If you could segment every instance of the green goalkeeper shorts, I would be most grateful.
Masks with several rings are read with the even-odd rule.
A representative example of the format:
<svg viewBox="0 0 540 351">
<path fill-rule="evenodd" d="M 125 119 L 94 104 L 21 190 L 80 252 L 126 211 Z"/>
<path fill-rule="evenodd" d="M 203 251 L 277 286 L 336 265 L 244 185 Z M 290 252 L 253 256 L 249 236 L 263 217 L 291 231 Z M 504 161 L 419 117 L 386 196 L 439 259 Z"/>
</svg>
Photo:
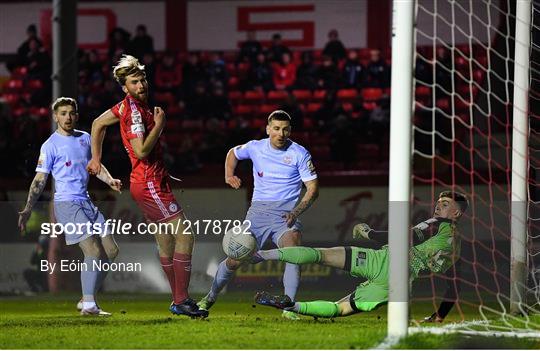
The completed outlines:
<svg viewBox="0 0 540 351">
<path fill-rule="evenodd" d="M 350 274 L 355 277 L 361 277 L 367 280 L 359 285 L 356 289 L 350 296 L 350 301 L 352 308 L 358 312 L 363 311 L 370 311 L 383 304 L 386 304 L 388 300 L 388 252 L 387 248 L 379 250 L 366 249 L 357 247 L 346 247 L 346 256 L 345 269 L 349 270 Z"/>
</svg>

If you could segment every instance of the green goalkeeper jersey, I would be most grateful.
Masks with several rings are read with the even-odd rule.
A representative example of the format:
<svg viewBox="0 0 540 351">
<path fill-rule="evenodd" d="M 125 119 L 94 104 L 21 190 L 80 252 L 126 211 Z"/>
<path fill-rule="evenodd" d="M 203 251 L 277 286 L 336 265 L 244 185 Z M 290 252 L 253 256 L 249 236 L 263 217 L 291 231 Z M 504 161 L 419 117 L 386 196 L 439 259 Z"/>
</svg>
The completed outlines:
<svg viewBox="0 0 540 351">
<path fill-rule="evenodd" d="M 455 222 L 446 219 L 438 218 L 433 218 L 415 226 L 413 229 L 417 237 L 423 238 L 426 231 L 430 229 L 437 233 L 435 235 L 419 244 L 412 247 L 410 251 L 410 279 L 416 279 L 421 271 L 430 271 L 436 273 L 443 273 L 447 270 L 458 260 L 460 253 L 460 239 Z"/>
</svg>

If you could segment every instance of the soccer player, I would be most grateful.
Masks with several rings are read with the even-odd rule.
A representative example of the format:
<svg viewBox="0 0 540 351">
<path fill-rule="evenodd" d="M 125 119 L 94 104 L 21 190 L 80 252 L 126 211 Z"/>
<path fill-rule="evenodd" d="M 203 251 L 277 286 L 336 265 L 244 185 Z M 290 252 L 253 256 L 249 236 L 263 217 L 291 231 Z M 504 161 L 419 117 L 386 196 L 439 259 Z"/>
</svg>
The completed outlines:
<svg viewBox="0 0 540 351">
<path fill-rule="evenodd" d="M 228 152 L 225 162 L 225 182 L 235 189 L 241 187 L 241 180 L 234 173 L 239 160 L 251 159 L 253 163 L 254 191 L 251 205 L 247 213 L 246 219 L 251 224 L 249 229 L 256 239 L 259 249 L 269 238 L 278 248 L 297 246 L 301 243 L 301 224 L 298 217 L 311 206 L 318 196 L 318 184 L 317 175 L 310 154 L 305 148 L 289 139 L 291 132 L 291 117 L 285 111 L 277 110 L 269 115 L 266 130 L 269 137 L 261 140 L 253 140 L 243 145 L 236 146 Z M 232 277 L 235 270 L 240 267 L 242 262 L 228 258 L 220 263 L 210 291 L 198 304 L 201 309 L 209 309 L 215 302 L 219 293 Z M 300 278 L 300 269 L 298 265 L 286 263 L 283 279 L 285 293 L 294 301 Z M 289 311 L 284 311 L 283 316 L 289 319 L 300 319 L 297 315 Z M 307 188 L 302 200 L 298 202 L 303 183 Z"/>
<path fill-rule="evenodd" d="M 165 112 L 159 107 L 155 107 L 153 113 L 148 106 L 148 85 L 144 68 L 134 56 L 123 55 L 113 70 L 114 77 L 121 86 L 126 95 L 124 99 L 94 120 L 92 127 L 92 159 L 88 165 L 89 173 L 98 174 L 101 166 L 102 145 L 107 127 L 120 122 L 120 128 L 122 141 L 131 161 L 130 191 L 133 198 L 144 215 L 147 222 L 172 224 L 172 228 L 179 228 L 176 233 L 166 231 L 167 225 L 155 237 L 158 247 L 161 265 L 168 279 L 171 288 L 173 301 L 168 309 L 174 314 L 195 317 L 206 317 L 208 312 L 199 309 L 194 300 L 189 297 L 188 292 L 191 269 L 191 259 L 193 244 L 193 235 L 185 230 L 185 218 L 182 210 L 175 198 L 168 181 L 169 176 L 163 161 L 163 151 L 159 141 L 165 126 Z"/>
<path fill-rule="evenodd" d="M 367 279 L 349 295 L 336 302 L 325 301 L 295 302 L 287 295 L 273 296 L 265 292 L 258 292 L 255 298 L 257 303 L 316 317 L 328 317 L 347 316 L 355 313 L 371 311 L 388 302 L 388 247 L 377 250 L 356 247 L 313 248 L 301 247 L 260 251 L 255 256 L 256 260 L 277 260 L 297 264 L 317 263 L 347 271 L 353 276 Z M 414 237 L 422 242 L 412 247 L 410 251 L 410 275 L 411 281 L 418 277 L 420 271 L 429 271 L 437 273 L 444 273 L 459 259 L 460 251 L 460 237 L 456 227 L 457 222 L 468 207 L 468 201 L 465 195 L 455 192 L 445 191 L 440 193 L 435 209 L 433 217 L 413 227 Z M 358 233 L 365 233 L 364 224 L 355 225 L 353 236 L 359 236 Z M 429 232 L 437 233 L 427 240 L 423 240 Z"/>
<path fill-rule="evenodd" d="M 55 180 L 54 211 L 57 222 L 63 224 L 82 225 L 71 234 L 71 230 L 65 233 L 65 240 L 68 245 L 78 244 L 84 255 L 84 263 L 81 267 L 82 302 L 81 315 L 111 315 L 99 307 L 96 302 L 96 294 L 107 273 L 95 269 L 94 262 L 108 263 L 112 262 L 118 254 L 118 247 L 112 235 L 106 229 L 104 217 L 92 203 L 87 191 L 89 176 L 86 166 L 91 157 L 90 135 L 84 131 L 76 130 L 75 126 L 78 120 L 78 110 L 76 100 L 66 97 L 59 97 L 52 105 L 53 117 L 58 126 L 57 130 L 52 134 L 42 146 L 36 170 L 36 174 L 31 185 L 26 205 L 19 215 L 19 230 L 24 231 L 34 205 L 45 187 L 50 172 Z M 102 166 L 96 177 L 116 191 L 120 192 L 122 184 L 120 180 L 112 178 L 106 168 Z M 89 224 L 93 228 L 86 228 Z"/>
</svg>

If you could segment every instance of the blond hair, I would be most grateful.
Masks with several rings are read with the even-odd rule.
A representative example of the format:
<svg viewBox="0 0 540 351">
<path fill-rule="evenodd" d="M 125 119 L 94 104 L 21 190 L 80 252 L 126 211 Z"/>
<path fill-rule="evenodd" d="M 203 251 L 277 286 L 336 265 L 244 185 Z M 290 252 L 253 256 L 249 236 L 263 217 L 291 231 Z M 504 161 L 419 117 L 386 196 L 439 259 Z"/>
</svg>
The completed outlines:
<svg viewBox="0 0 540 351">
<path fill-rule="evenodd" d="M 145 66 L 140 64 L 137 58 L 130 55 L 122 55 L 116 66 L 113 67 L 113 75 L 115 79 L 120 85 L 124 85 L 126 81 L 127 76 L 132 75 L 136 75 L 141 74 L 145 76 L 145 72 L 144 70 Z"/>
<path fill-rule="evenodd" d="M 64 106 L 72 106 L 75 112 L 78 113 L 78 108 L 76 100 L 72 98 L 68 97 L 59 97 L 52 103 L 51 107 L 54 113 L 55 112 L 56 112 L 59 107 Z"/>
</svg>

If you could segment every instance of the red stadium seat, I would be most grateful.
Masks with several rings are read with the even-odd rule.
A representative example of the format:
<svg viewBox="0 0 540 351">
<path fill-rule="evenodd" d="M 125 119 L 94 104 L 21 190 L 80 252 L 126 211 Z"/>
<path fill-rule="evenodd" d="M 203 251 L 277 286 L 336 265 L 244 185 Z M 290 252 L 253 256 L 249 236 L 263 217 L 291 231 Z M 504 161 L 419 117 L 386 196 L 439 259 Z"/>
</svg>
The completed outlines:
<svg viewBox="0 0 540 351">
<path fill-rule="evenodd" d="M 25 66 L 21 66 L 14 69 L 12 75 L 13 78 L 19 78 L 17 79 L 23 78 L 27 75 L 28 71 L 28 68 Z"/>
<path fill-rule="evenodd" d="M 19 79 L 11 79 L 7 81 L 5 85 L 5 91 L 8 92 L 22 92 L 24 85 L 23 80 Z"/>
<path fill-rule="evenodd" d="M 362 90 L 362 96 L 365 102 L 366 101 L 374 101 L 378 100 L 382 97 L 383 93 L 382 89 L 378 88 L 365 88 L 363 89 Z"/>
<path fill-rule="evenodd" d="M 228 81 L 228 88 L 232 90 L 234 90 L 238 88 L 239 84 L 239 79 L 236 77 L 230 77 Z"/>
<path fill-rule="evenodd" d="M 237 105 L 233 107 L 233 110 L 234 114 L 241 116 L 246 116 L 251 114 L 252 112 L 252 107 L 247 105 Z"/>
<path fill-rule="evenodd" d="M 339 101 L 351 101 L 355 99 L 358 95 L 358 93 L 356 89 L 340 89 L 339 91 L 338 89 L 337 97 Z"/>
<path fill-rule="evenodd" d="M 154 97 L 156 104 L 161 104 L 168 108 L 170 106 L 174 105 L 175 103 L 175 99 L 174 95 L 170 92 L 155 92 Z"/>
<path fill-rule="evenodd" d="M 264 100 L 265 96 L 263 92 L 261 91 L 246 91 L 244 95 L 244 99 L 245 103 L 254 104 L 259 104 Z"/>
<path fill-rule="evenodd" d="M 274 104 L 263 104 L 259 106 L 261 107 L 255 107 L 253 111 L 254 111 L 255 114 L 259 116 L 266 117 L 266 118 L 274 111 L 278 108 L 278 106 Z"/>
<path fill-rule="evenodd" d="M 236 66 L 234 63 L 227 63 L 226 65 L 226 69 L 230 76 L 235 76 L 237 75 L 237 71 Z"/>
<path fill-rule="evenodd" d="M 44 107 L 33 107 L 29 109 L 29 113 L 34 116 L 36 116 L 41 119 L 44 118 L 48 118 L 50 115 L 49 109 Z"/>
<path fill-rule="evenodd" d="M 441 99 L 437 99 L 436 103 L 436 107 L 443 110 L 448 110 L 450 106 L 450 102 L 448 98 L 439 98 Z"/>
<path fill-rule="evenodd" d="M 204 124 L 202 120 L 184 120 L 182 123 L 182 130 L 202 130 L 204 126 Z"/>
<path fill-rule="evenodd" d="M 235 105 L 239 103 L 242 100 L 243 96 L 242 92 L 240 91 L 231 91 L 228 93 L 228 97 L 232 104 Z"/>
<path fill-rule="evenodd" d="M 341 106 L 343 110 L 343 111 L 349 113 L 353 111 L 353 104 L 349 102 L 344 102 L 344 104 L 343 102 Z"/>
<path fill-rule="evenodd" d="M 18 106 L 20 102 L 21 98 L 22 97 L 18 94 L 14 93 L 7 93 L 2 95 L 2 99 L 12 108 L 14 108 Z"/>
<path fill-rule="evenodd" d="M 287 91 L 279 90 L 277 91 L 269 91 L 267 97 L 269 102 L 274 103 L 283 103 L 287 99 L 288 95 Z"/>
<path fill-rule="evenodd" d="M 293 90 L 292 93 L 293 95 L 296 99 L 298 103 L 303 103 L 311 99 L 312 97 L 311 91 L 309 90 Z"/>
<path fill-rule="evenodd" d="M 323 101 L 325 98 L 327 93 L 326 90 L 315 90 L 313 94 L 313 100 L 318 101 Z"/>
<path fill-rule="evenodd" d="M 372 111 L 373 110 L 378 106 L 376 101 L 367 101 L 362 104 L 364 110 L 368 111 Z"/>
<path fill-rule="evenodd" d="M 167 119 L 166 123 L 166 127 L 167 133 L 170 131 L 178 132 L 181 131 L 182 126 L 182 122 L 178 119 Z"/>
<path fill-rule="evenodd" d="M 306 111 L 308 114 L 312 114 L 316 112 L 321 109 L 322 104 L 320 103 L 309 103 L 308 105 L 307 103 Z"/>
<path fill-rule="evenodd" d="M 19 108 L 14 109 L 12 113 L 14 117 L 18 118 L 26 114 L 27 114 L 28 111 L 27 108 L 23 107 L 19 107 Z"/>
<path fill-rule="evenodd" d="M 240 78 L 246 78 L 248 74 L 250 67 L 251 66 L 247 63 L 239 63 L 237 69 L 237 73 Z"/>
<path fill-rule="evenodd" d="M 429 87 L 421 85 L 418 85 L 415 92 L 417 98 L 422 98 L 429 97 L 431 94 L 431 90 Z"/>
<path fill-rule="evenodd" d="M 43 82 L 40 80 L 29 80 L 27 83 L 27 88 L 31 91 L 36 91 L 42 89 L 43 89 Z"/>
<path fill-rule="evenodd" d="M 267 119 L 263 118 L 256 118 L 251 121 L 251 127 L 255 129 L 260 129 L 264 128 L 267 124 Z"/>
</svg>

